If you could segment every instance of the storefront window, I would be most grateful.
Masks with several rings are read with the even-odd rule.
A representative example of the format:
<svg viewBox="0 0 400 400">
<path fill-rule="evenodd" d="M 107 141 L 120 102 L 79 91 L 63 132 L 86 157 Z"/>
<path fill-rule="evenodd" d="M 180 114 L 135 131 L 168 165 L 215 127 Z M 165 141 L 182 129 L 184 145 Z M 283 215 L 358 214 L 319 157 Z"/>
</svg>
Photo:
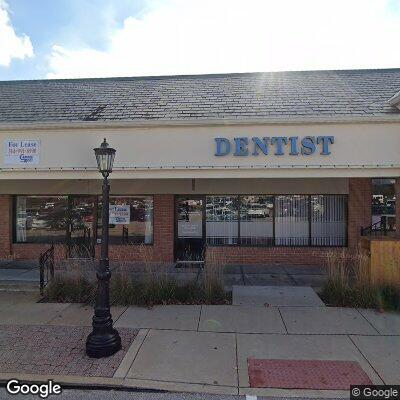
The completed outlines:
<svg viewBox="0 0 400 400">
<path fill-rule="evenodd" d="M 69 226 L 67 244 L 68 242 L 68 252 L 70 257 L 84 258 L 87 257 L 94 256 L 94 234 L 96 230 L 96 224 L 97 196 L 69 196 Z"/>
<path fill-rule="evenodd" d="M 240 197 L 240 244 L 247 245 L 273 245 L 273 210 L 274 200 L 273 196 L 265 196 L 249 195 Z"/>
<path fill-rule="evenodd" d="M 275 196 L 275 244 L 285 246 L 301 246 L 309 244 L 309 224 L 308 201 L 308 196 L 298 195 L 291 195 L 287 196 Z"/>
<path fill-rule="evenodd" d="M 207 244 L 214 245 L 232 245 L 238 243 L 238 196 L 206 196 L 206 232 Z"/>
<path fill-rule="evenodd" d="M 68 253 L 70 257 L 85 257 L 94 255 L 94 245 L 97 237 L 96 232 L 97 228 L 101 228 L 101 204 L 97 200 L 97 196 L 72 196 L 15 196 L 15 241 L 19 243 L 66 243 L 69 249 Z M 120 205 L 126 212 L 124 221 L 116 219 L 115 223 L 109 223 L 110 243 L 114 244 L 153 243 L 153 198 L 149 196 L 110 196 L 110 205 Z"/>
<path fill-rule="evenodd" d="M 33 243 L 44 243 L 63 242 L 65 241 L 67 225 L 67 213 L 68 201 L 67 196 L 16 196 L 15 236 L 16 242 L 22 243 L 26 242 Z"/>
<path fill-rule="evenodd" d="M 377 229 L 386 229 L 388 232 L 396 230 L 395 221 L 396 223 L 396 209 L 395 186 L 395 179 L 389 179 L 386 178 L 382 179 L 372 179 L 372 224 L 375 224 Z"/>
<path fill-rule="evenodd" d="M 153 243 L 153 198 L 150 196 L 110 196 L 110 206 L 122 206 L 126 206 L 124 219 L 120 221 L 117 219 L 109 225 L 110 243 L 113 244 L 123 244 L 142 243 L 149 244 Z M 101 216 L 101 206 L 99 206 L 99 216 Z M 124 212 L 124 207 L 120 208 Z M 101 228 L 101 220 L 99 224 Z"/>
<path fill-rule="evenodd" d="M 343 195 L 320 195 L 316 196 L 311 196 L 311 246 L 346 246 L 347 216 L 347 197 Z"/>
</svg>

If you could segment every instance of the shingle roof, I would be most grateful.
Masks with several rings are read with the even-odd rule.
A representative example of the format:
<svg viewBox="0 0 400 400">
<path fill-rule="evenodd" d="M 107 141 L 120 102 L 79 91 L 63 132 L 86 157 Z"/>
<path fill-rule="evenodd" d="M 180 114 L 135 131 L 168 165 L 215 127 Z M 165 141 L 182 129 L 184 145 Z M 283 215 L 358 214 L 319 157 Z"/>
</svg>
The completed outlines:
<svg viewBox="0 0 400 400">
<path fill-rule="evenodd" d="M 205 75 L 150 77 L 55 80 L 21 81 L 12 81 L 0 82 L 0 124 L 24 122 L 28 123 L 82 121 L 202 120 L 207 119 L 257 119 L 343 117 L 400 116 L 400 110 L 388 104 L 387 100 L 400 91 L 400 68 L 396 69 L 281 72 Z"/>
</svg>

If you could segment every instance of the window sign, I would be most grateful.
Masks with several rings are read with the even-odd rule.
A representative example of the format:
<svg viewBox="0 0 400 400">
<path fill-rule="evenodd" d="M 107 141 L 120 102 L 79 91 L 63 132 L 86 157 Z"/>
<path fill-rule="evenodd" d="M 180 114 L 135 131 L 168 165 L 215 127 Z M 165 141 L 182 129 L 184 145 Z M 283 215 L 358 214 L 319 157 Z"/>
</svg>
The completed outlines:
<svg viewBox="0 0 400 400">
<path fill-rule="evenodd" d="M 129 225 L 130 223 L 130 205 L 110 205 L 109 208 L 109 224 L 118 225 Z"/>
<path fill-rule="evenodd" d="M 24 166 L 31 165 L 35 165 L 39 164 L 40 148 L 40 140 L 11 140 L 9 139 L 4 141 L 4 150 L 5 164 L 20 165 Z"/>
</svg>

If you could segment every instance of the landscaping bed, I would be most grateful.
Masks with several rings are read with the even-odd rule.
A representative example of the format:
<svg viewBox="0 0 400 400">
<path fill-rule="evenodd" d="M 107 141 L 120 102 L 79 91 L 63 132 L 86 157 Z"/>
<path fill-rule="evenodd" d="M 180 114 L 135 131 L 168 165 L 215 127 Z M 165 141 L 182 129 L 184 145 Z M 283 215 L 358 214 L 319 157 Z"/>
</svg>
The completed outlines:
<svg viewBox="0 0 400 400">
<path fill-rule="evenodd" d="M 400 310 L 400 273 L 393 274 L 392 279 L 379 281 L 372 279 L 371 275 L 369 254 L 361 249 L 354 253 L 344 251 L 340 253 L 336 252 L 327 252 L 325 260 L 325 266 L 327 271 L 328 277 L 319 294 L 324 303 L 329 306 L 364 308 L 373 308 L 381 310 Z M 399 270 L 399 266 L 394 266 Z"/>
<path fill-rule="evenodd" d="M 171 270 L 171 266 L 152 262 L 149 257 L 148 250 L 145 246 L 140 246 L 139 251 L 142 260 L 133 270 L 131 265 L 122 259 L 113 260 L 114 266 L 110 283 L 110 304 L 115 305 L 130 305 L 147 306 L 171 304 L 231 304 L 231 293 L 225 291 L 223 278 L 225 261 L 221 256 L 207 251 L 204 266 L 195 273 L 189 273 L 184 280 L 180 279 L 184 275 Z M 94 304 L 97 285 L 95 278 L 96 274 L 96 263 L 76 260 L 71 260 L 67 263 L 64 261 L 56 272 L 55 276 L 48 284 L 45 291 L 45 301 L 52 302 L 61 302 Z"/>
</svg>

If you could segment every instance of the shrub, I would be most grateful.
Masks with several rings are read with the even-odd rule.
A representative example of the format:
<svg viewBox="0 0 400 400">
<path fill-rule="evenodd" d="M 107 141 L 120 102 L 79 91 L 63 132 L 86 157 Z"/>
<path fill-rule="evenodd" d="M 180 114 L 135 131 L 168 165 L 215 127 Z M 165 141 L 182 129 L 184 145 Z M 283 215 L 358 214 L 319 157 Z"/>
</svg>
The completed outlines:
<svg viewBox="0 0 400 400">
<path fill-rule="evenodd" d="M 382 285 L 381 283 L 372 281 L 370 270 L 370 257 L 366 250 L 359 248 L 354 253 L 344 250 L 340 252 L 327 252 L 324 258 L 324 265 L 327 272 L 328 278 L 321 291 L 321 296 L 326 303 L 333 306 L 388 309 L 400 309 L 400 287 L 398 283 L 386 284 Z"/>
</svg>

